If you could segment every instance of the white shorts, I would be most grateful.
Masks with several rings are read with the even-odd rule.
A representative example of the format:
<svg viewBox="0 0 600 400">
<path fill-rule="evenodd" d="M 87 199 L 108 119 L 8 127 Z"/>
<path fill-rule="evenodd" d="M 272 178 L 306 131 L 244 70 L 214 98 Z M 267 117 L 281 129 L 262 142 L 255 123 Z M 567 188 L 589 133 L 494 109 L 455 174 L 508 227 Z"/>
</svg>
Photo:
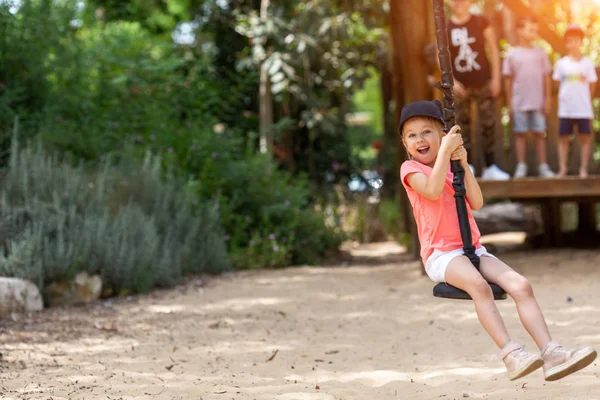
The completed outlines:
<svg viewBox="0 0 600 400">
<path fill-rule="evenodd" d="M 456 257 L 464 255 L 464 250 L 460 248 L 451 251 L 443 252 L 436 249 L 428 258 L 425 265 L 425 269 L 428 276 L 435 282 L 445 282 L 445 276 L 446 270 L 451 260 Z M 477 256 L 488 256 L 498 258 L 488 252 L 484 246 L 482 246 L 475 251 Z"/>
</svg>

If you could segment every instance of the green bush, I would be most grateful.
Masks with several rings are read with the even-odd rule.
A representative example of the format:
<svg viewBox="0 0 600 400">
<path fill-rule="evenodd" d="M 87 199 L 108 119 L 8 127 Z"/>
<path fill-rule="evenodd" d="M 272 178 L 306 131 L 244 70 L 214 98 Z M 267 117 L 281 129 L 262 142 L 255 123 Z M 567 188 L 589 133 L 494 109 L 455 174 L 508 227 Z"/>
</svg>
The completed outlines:
<svg viewBox="0 0 600 400">
<path fill-rule="evenodd" d="M 279 169 L 275 161 L 268 156 L 254 153 L 252 136 L 247 140 L 241 133 L 222 124 L 206 127 L 206 121 L 197 120 L 185 126 L 174 125 L 169 133 L 151 136 L 150 140 L 136 137 L 125 144 L 124 150 L 116 153 L 122 156 L 133 149 L 133 158 L 139 158 L 149 147 L 154 152 L 162 154 L 164 167 L 169 168 L 179 175 L 193 177 L 188 183 L 188 192 L 199 199 L 218 201 L 219 211 L 227 245 L 233 265 L 237 268 L 279 267 L 294 264 L 317 264 L 338 247 L 344 237 L 333 223 L 326 226 L 324 216 L 312 208 L 310 183 L 304 175 L 294 176 Z"/>
<path fill-rule="evenodd" d="M 0 53 L 9 56 L 0 63 L 0 131 L 9 130 L 15 115 L 25 123 L 19 134 L 28 137 L 39 136 L 45 149 L 72 157 L 72 163 L 105 171 L 111 158 L 119 167 L 102 174 L 90 170 L 76 169 L 46 157 L 46 170 L 38 171 L 39 188 L 33 189 L 23 184 L 35 178 L 17 175 L 11 168 L 7 213 L 22 207 L 25 214 L 42 213 L 37 218 L 50 220 L 23 223 L 19 228 L 14 251 L 42 251 L 25 247 L 22 235 L 45 235 L 63 225 L 100 224 L 113 232 L 128 222 L 141 227 L 143 216 L 153 219 L 156 233 L 139 230 L 137 234 L 111 233 L 121 241 L 110 251 L 102 248 L 94 250 L 119 263 L 109 266 L 95 260 L 87 268 L 112 276 L 111 268 L 121 268 L 119 255 L 121 243 L 125 246 L 159 240 L 160 254 L 170 259 L 178 259 L 181 270 L 171 272 L 174 278 L 188 271 L 223 269 L 220 251 L 227 248 L 236 268 L 278 267 L 293 264 L 317 263 L 338 246 L 342 238 L 335 226 L 326 226 L 322 215 L 312 209 L 311 186 L 306 178 L 279 171 L 275 161 L 256 153 L 257 118 L 253 112 L 258 81 L 256 69 L 217 69 L 210 53 L 198 48 L 179 46 L 151 33 L 142 21 L 106 20 L 101 23 L 90 7 L 78 12 L 77 0 L 54 2 L 27 0 L 15 16 L 0 6 L 0 49 Z M 52 262 L 52 273 L 38 272 L 37 279 L 68 275 L 78 268 L 60 259 Z M 153 278 L 149 271 L 142 280 L 134 272 L 141 268 L 127 266 L 128 278 L 115 278 L 115 288 L 120 281 L 135 282 L 171 282 L 166 278 Z M 173 183 L 178 176 L 184 189 L 166 188 L 145 173 L 149 168 L 155 176 L 168 169 Z M 206 215 L 203 226 L 190 225 L 187 220 L 191 212 Z M 159 157 L 140 170 L 138 166 L 148 150 Z M 328 147 L 329 153 L 346 154 L 345 143 L 332 139 L 339 148 Z M 105 184 L 110 194 L 95 193 L 87 185 Z M 73 220 L 65 219 L 63 207 L 76 207 Z M 73 228 L 62 233 L 73 244 L 78 230 Z M 77 255 L 85 265 L 95 253 L 82 253 Z M 179 202 L 193 203 L 195 198 L 200 204 L 187 211 Z M 54 193 L 77 193 L 75 200 Z M 218 236 L 206 233 L 219 223 Z M 6 150 L 11 142 L 0 140 L 0 150 Z M 199 244 L 186 243 L 184 238 L 197 238 Z M 60 212 L 50 207 L 56 196 Z M 84 22 L 78 27 L 70 25 L 76 18 Z M 315 164 L 328 164 L 317 155 Z M 152 269 L 158 276 L 165 273 Z M 173 239 L 173 247 L 166 246 Z"/>
<path fill-rule="evenodd" d="M 125 159 L 114 166 L 109 159 L 102 162 L 99 169 L 89 170 L 71 165 L 45 153 L 40 146 L 20 149 L 14 140 L 9 169 L 2 187 L 2 226 L 4 254 L 0 255 L 0 274 L 30 279 L 42 288 L 50 282 L 68 280 L 80 271 L 101 275 L 106 288 L 114 293 L 131 292 L 144 292 L 156 286 L 167 286 L 177 283 L 187 273 L 219 272 L 230 269 L 216 204 L 209 202 L 196 203 L 187 192 L 185 182 L 161 171 L 161 159 L 148 153 L 142 165 L 135 168 Z"/>
<path fill-rule="evenodd" d="M 312 208 L 311 201 L 310 182 L 303 176 L 294 177 L 285 171 L 279 170 L 274 161 L 267 156 L 246 151 L 243 139 L 230 131 L 201 136 L 188 149 L 195 145 L 194 156 L 186 157 L 181 155 L 175 160 L 189 160 L 183 167 L 187 171 L 192 171 L 198 179 L 194 189 L 200 198 L 219 198 L 221 218 L 233 264 L 238 268 L 282 267 L 292 264 L 317 264 L 338 247 L 344 237 L 336 226 L 327 226 L 323 215 Z"/>
</svg>

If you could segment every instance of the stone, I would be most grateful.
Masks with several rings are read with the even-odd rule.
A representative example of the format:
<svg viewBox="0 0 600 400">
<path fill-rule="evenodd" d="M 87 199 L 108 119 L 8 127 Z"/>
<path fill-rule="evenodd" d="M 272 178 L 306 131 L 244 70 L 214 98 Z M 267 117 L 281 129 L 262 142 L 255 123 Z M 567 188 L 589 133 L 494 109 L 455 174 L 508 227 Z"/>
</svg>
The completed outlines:
<svg viewBox="0 0 600 400">
<path fill-rule="evenodd" d="M 502 232 L 518 231 L 530 234 L 537 232 L 541 226 L 541 222 L 533 209 L 520 203 L 512 202 L 503 202 L 495 204 L 486 205 L 479 210 L 471 211 L 476 221 L 481 234 L 484 235 Z"/>
<path fill-rule="evenodd" d="M 50 307 L 68 305 L 82 305 L 96 300 L 100 298 L 102 291 L 102 280 L 100 276 L 96 275 L 91 276 L 86 272 L 81 272 L 76 275 L 74 279 L 70 281 L 65 281 L 53 282 L 47 286 L 46 291 Z"/>
<path fill-rule="evenodd" d="M 36 285 L 29 281 L 17 278 L 0 277 L 0 317 L 13 313 L 35 312 L 43 309 L 43 299 L 39 290 Z"/>
</svg>

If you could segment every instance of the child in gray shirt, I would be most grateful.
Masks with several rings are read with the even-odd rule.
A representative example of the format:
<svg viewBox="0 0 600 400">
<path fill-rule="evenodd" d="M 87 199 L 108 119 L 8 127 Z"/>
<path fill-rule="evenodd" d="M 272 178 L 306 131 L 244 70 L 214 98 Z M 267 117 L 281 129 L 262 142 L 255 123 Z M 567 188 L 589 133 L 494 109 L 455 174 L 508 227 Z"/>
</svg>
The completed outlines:
<svg viewBox="0 0 600 400">
<path fill-rule="evenodd" d="M 514 174 L 514 178 L 522 178 L 527 176 L 526 154 L 527 136 L 531 132 L 536 136 L 538 165 L 538 175 L 544 177 L 551 177 L 556 176 L 548 165 L 546 155 L 546 118 L 550 112 L 551 66 L 549 58 L 544 50 L 533 45 L 534 41 L 538 38 L 538 24 L 532 17 L 523 17 L 517 21 L 518 46 L 510 50 L 503 61 L 503 74 L 505 78 L 505 88 L 509 113 L 512 124 L 512 130 L 515 135 L 515 145 L 517 164 Z"/>
</svg>

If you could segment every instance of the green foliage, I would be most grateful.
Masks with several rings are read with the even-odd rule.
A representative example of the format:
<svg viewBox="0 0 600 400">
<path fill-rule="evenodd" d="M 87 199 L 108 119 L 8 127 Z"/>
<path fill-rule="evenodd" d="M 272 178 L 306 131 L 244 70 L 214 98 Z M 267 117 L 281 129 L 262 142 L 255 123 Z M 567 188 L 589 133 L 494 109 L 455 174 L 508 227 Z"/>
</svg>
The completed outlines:
<svg viewBox="0 0 600 400">
<path fill-rule="evenodd" d="M 247 107 L 246 98 L 240 95 L 254 82 L 251 74 L 241 74 L 231 81 L 231 86 L 227 88 L 213 78 L 212 73 L 205 63 L 187 59 L 171 45 L 157 46 L 139 24 L 127 22 L 113 22 L 94 32 L 90 32 L 90 37 L 95 39 L 86 42 L 89 47 L 85 55 L 88 74 L 79 84 L 80 89 L 72 102 L 58 101 L 46 108 L 48 117 L 41 130 L 46 143 L 62 151 L 69 151 L 87 160 L 93 160 L 103 154 L 121 150 L 127 143 L 136 142 L 150 145 L 157 151 L 166 151 L 176 139 L 172 132 L 189 131 L 196 134 L 210 127 L 217 122 L 234 123 L 239 120 L 241 125 L 248 120 L 238 111 Z M 81 135 L 81 131 L 87 131 L 88 135 Z"/>
<path fill-rule="evenodd" d="M 310 203 L 310 184 L 304 176 L 293 177 L 287 172 L 279 170 L 271 158 L 247 150 L 239 135 L 226 131 L 198 137 L 193 145 L 194 157 L 177 156 L 179 160 L 186 159 L 188 164 L 180 166 L 188 171 L 193 171 L 199 180 L 192 187 L 201 198 L 209 198 L 216 195 L 219 199 L 221 218 L 232 260 L 237 268 L 279 267 L 294 264 L 312 264 L 320 262 L 333 249 L 338 247 L 343 237 L 336 226 L 326 226 L 322 215 L 312 210 Z"/>
<path fill-rule="evenodd" d="M 383 108 L 381 96 L 380 78 L 374 69 L 370 69 L 370 76 L 366 81 L 363 88 L 356 92 L 353 97 L 353 111 L 358 112 L 367 112 L 370 116 L 369 126 L 377 136 L 383 136 Z"/>
<path fill-rule="evenodd" d="M 217 208 L 208 202 L 194 204 L 193 198 L 185 191 L 186 183 L 168 174 L 163 177 L 160 158 L 147 154 L 141 167 L 133 168 L 125 160 L 115 167 L 106 159 L 97 170 L 87 170 L 70 164 L 44 152 L 40 146 L 19 149 L 15 140 L 11 156 L 10 167 L 2 187 L 2 226 L 4 254 L 0 256 L 0 274 L 30 279 L 42 288 L 48 283 L 70 279 L 79 271 L 101 274 L 105 287 L 114 293 L 129 292 L 144 292 L 156 286 L 168 286 L 179 282 L 184 274 L 193 273 L 220 272 L 230 268 Z"/>
<path fill-rule="evenodd" d="M 255 129 L 256 121 L 239 111 L 251 109 L 251 99 L 257 80 L 255 71 L 231 72 L 227 81 L 221 81 L 212 67 L 209 55 L 201 50 L 182 47 L 149 30 L 147 20 L 130 21 L 119 18 L 98 18 L 91 2 L 82 11 L 75 0 L 56 2 L 25 0 L 16 14 L 12 14 L 7 6 L 0 6 L 0 113 L 0 133 L 9 131 L 14 117 L 18 115 L 23 123 L 22 135 L 34 135 L 41 131 L 45 144 L 53 146 L 56 150 L 72 152 L 77 159 L 96 160 L 102 155 L 121 149 L 132 139 L 152 144 L 156 137 L 171 135 L 172 130 L 184 127 L 205 128 L 219 122 L 238 126 L 246 131 Z M 124 17 L 129 11 L 136 15 L 146 6 L 135 3 L 118 15 Z M 181 9 L 187 2 L 169 2 L 167 9 Z M 5 137 L 4 150 L 10 146 L 10 137 Z M 149 10 L 161 5 L 155 3 Z"/>
<path fill-rule="evenodd" d="M 80 46 L 72 42 L 75 31 L 69 22 L 75 17 L 74 1 L 53 2 L 46 0 L 25 0 L 20 3 L 19 13 L 11 13 L 11 3 L 0 4 L 0 89 L 0 134 L 3 134 L 0 143 L 0 147 L 3 151 L 10 147 L 10 137 L 5 133 L 10 131 L 14 117 L 19 115 L 24 123 L 24 128 L 37 124 L 46 104 L 52 103 L 58 84 L 68 90 L 71 84 L 72 73 L 65 66 L 73 65 Z"/>
<path fill-rule="evenodd" d="M 191 0 L 132 0 L 128 1 L 118 0 L 88 0 L 86 3 L 92 10 L 104 20 L 109 22 L 122 20 L 137 21 L 141 22 L 145 28 L 155 34 L 170 34 L 178 22 L 189 20 L 193 17 L 190 13 L 190 11 L 200 6 L 205 1 Z"/>
<path fill-rule="evenodd" d="M 257 10 L 238 12 L 236 31 L 248 38 L 253 46 L 247 56 L 258 68 L 265 68 L 268 72 L 276 102 L 282 109 L 281 114 L 292 118 L 297 125 L 288 131 L 295 150 L 295 160 L 299 168 L 308 172 L 314 181 L 321 182 L 344 179 L 355 165 L 348 165 L 352 153 L 345 123 L 346 114 L 352 111 L 352 95 L 370 77 L 369 68 L 382 62 L 386 55 L 386 31 L 382 28 L 385 23 L 385 3 L 366 0 L 349 3 L 333 3 L 327 0 L 315 0 L 304 2 L 271 4 L 267 18 L 262 18 Z M 279 138 L 278 143 L 284 142 L 283 138 Z"/>
<path fill-rule="evenodd" d="M 117 2 L 112 0 L 85 1 L 82 9 L 78 0 L 28 0 L 15 15 L 0 5 L 0 55 L 0 133 L 9 131 L 15 116 L 21 117 L 23 137 L 39 135 L 45 148 L 61 155 L 53 161 L 61 166 L 67 155 L 87 168 L 81 172 L 52 170 L 35 172 L 47 177 L 36 191 L 11 200 L 19 185 L 13 185 L 7 199 L 11 211 L 21 207 L 25 216 L 37 212 L 36 222 L 23 222 L 9 245 L 14 252 L 29 252 L 40 259 L 35 280 L 68 277 L 82 264 L 90 272 L 101 271 L 118 291 L 119 281 L 130 287 L 145 288 L 153 282 L 170 282 L 188 271 L 220 270 L 224 236 L 235 267 L 248 268 L 318 262 L 340 243 L 341 238 L 333 224 L 325 225 L 321 214 L 313 210 L 313 186 L 305 178 L 309 158 L 323 175 L 335 157 L 341 161 L 350 151 L 348 142 L 343 140 L 345 106 L 334 105 L 344 94 L 343 88 L 336 88 L 332 97 L 325 83 L 318 83 L 309 101 L 296 94 L 288 115 L 280 115 L 274 130 L 283 134 L 299 133 L 300 149 L 310 141 L 314 151 L 310 158 L 301 155 L 294 175 L 279 171 L 276 160 L 256 154 L 256 96 L 259 74 L 248 57 L 251 48 L 247 38 L 233 29 L 238 9 L 195 0 Z M 147 169 L 154 171 L 169 169 L 172 177 L 186 177 L 186 194 L 200 203 L 188 212 L 183 206 L 154 208 L 152 204 L 175 204 L 184 192 L 148 183 L 149 192 L 175 196 L 167 199 L 146 193 L 145 185 Z M 179 22 L 194 20 L 198 25 L 195 44 L 186 47 L 171 41 L 172 30 Z M 120 166 L 106 177 L 109 195 L 82 199 L 85 185 L 101 177 L 110 160 Z M 140 277 L 135 271 L 148 269 L 142 253 L 125 259 L 124 249 L 148 243 L 160 250 L 147 256 L 160 261 Z M 106 258 L 96 262 L 91 250 L 74 255 L 77 231 L 89 243 L 97 241 L 92 232 L 104 232 L 112 238 L 103 244 L 85 245 Z M 40 256 L 44 241 L 55 235 L 47 232 L 61 232 L 58 238 L 72 246 Z M 218 235 L 206 234 L 204 228 L 190 226 L 187 220 L 201 209 L 206 216 L 207 232 L 223 232 Z M 147 150 L 161 156 L 139 170 Z M 73 203 L 54 193 L 78 193 Z M 213 228 L 218 214 L 222 228 Z M 217 200 L 218 210 L 205 205 Z M 318 141 L 324 131 L 330 139 Z M 64 209 L 75 206 L 72 216 Z M 191 236 L 201 242 L 186 243 Z M 308 61 L 318 60 L 318 55 L 312 54 Z M 132 231 L 119 231 L 130 224 Z M 58 175 L 50 179 L 42 173 Z"/>
<path fill-rule="evenodd" d="M 407 229 L 402 226 L 402 220 L 400 201 L 397 197 L 393 199 L 382 199 L 378 208 L 378 216 L 382 223 L 384 231 L 400 243 L 405 242 L 405 233 Z"/>
</svg>

